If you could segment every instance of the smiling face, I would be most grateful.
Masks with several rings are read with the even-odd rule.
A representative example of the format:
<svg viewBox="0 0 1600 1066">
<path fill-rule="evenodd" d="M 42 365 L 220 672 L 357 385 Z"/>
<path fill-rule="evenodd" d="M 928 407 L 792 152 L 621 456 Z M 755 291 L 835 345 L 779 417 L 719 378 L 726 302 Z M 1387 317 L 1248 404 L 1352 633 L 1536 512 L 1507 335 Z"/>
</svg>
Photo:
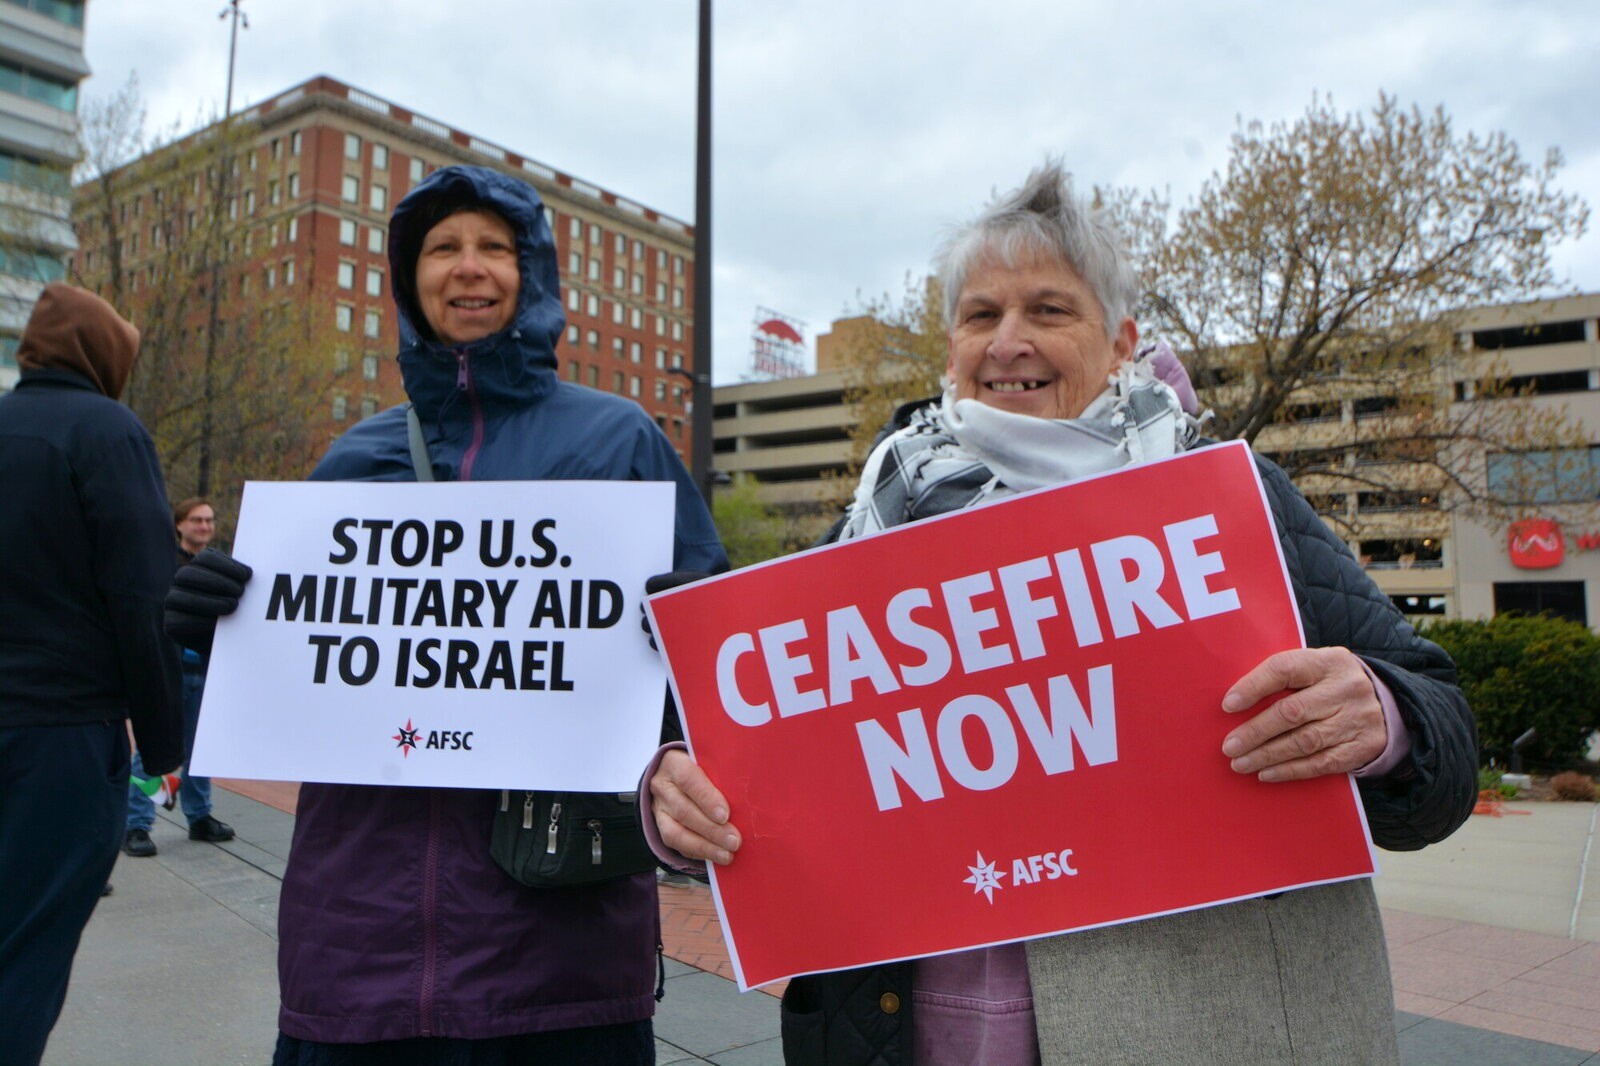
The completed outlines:
<svg viewBox="0 0 1600 1066">
<path fill-rule="evenodd" d="M 418 304 L 434 334 L 443 344 L 466 344 L 503 330 L 513 320 L 520 281 L 514 235 L 509 224 L 495 214 L 466 209 L 446 217 L 426 233 L 417 261 L 415 280 Z"/>
<path fill-rule="evenodd" d="M 1130 317 L 1123 320 L 1109 338 L 1098 298 L 1076 271 L 1050 255 L 1023 256 L 1012 267 L 992 253 L 978 260 L 967 274 L 950 331 L 948 368 L 958 399 L 971 399 L 1005 411 L 1051 419 L 1076 418 L 1106 387 L 1108 377 L 1119 362 L 1133 356 L 1138 330 Z"/>
</svg>

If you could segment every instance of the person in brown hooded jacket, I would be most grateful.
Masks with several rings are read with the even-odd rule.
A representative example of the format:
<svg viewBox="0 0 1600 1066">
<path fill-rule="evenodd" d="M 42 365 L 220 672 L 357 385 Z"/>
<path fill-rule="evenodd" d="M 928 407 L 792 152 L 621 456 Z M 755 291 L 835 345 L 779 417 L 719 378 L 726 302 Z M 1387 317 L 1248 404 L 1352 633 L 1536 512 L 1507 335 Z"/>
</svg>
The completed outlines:
<svg viewBox="0 0 1600 1066">
<path fill-rule="evenodd" d="M 171 581 L 173 548 L 165 487 L 152 440 L 135 415 L 118 402 L 138 349 L 138 332 L 99 296 L 56 282 L 43 289 L 16 352 L 21 377 L 13 393 L 0 397 L 0 463 L 5 489 L 0 514 L 0 946 L 1 1063 L 36 1064 L 61 1009 L 76 946 L 113 866 L 123 834 L 130 752 L 125 720 L 131 719 L 147 771 L 160 774 L 178 766 L 184 758 L 180 668 L 177 649 L 163 633 L 162 604 Z"/>
</svg>

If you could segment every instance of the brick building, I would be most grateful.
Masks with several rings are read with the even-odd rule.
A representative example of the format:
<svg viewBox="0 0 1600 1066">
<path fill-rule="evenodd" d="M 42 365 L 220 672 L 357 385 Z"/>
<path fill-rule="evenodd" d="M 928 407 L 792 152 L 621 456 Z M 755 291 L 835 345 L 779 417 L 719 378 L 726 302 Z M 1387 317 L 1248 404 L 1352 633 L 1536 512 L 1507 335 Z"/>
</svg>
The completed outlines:
<svg viewBox="0 0 1600 1066">
<path fill-rule="evenodd" d="M 510 150 L 325 76 L 318 75 L 239 114 L 228 208 L 228 300 L 310 306 L 330 325 L 327 358 L 331 378 L 327 406 L 330 434 L 403 399 L 395 353 L 398 343 L 387 256 L 387 220 L 397 200 L 439 166 L 466 163 L 496 168 L 534 185 L 545 202 L 558 249 L 568 328 L 556 352 L 563 377 L 632 398 L 646 408 L 689 461 L 689 378 L 673 371 L 691 369 L 693 232 L 687 224 Z M 161 283 L 156 266 L 161 249 L 204 220 L 191 209 L 173 218 L 161 208 L 188 191 L 203 212 L 207 186 L 202 174 L 174 173 L 183 153 L 218 132 L 216 125 L 126 165 L 122 192 L 112 204 L 81 185 L 73 209 L 82 244 L 74 260 L 75 273 L 91 288 L 105 285 L 114 249 L 131 291 Z"/>
</svg>

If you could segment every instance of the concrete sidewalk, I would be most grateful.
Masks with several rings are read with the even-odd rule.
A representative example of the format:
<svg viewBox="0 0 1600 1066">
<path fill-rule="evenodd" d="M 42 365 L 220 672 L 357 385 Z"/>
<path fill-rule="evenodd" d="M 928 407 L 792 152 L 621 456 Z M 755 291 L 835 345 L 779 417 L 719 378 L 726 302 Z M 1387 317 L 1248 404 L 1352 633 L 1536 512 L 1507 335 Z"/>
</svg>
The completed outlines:
<svg viewBox="0 0 1600 1066">
<path fill-rule="evenodd" d="M 1383 872 L 1378 881 L 1395 977 L 1402 1056 L 1407 1065 L 1497 1063 L 1600 1065 L 1600 857 L 1596 805 L 1523 804 L 1533 813 L 1497 819 L 1475 817 L 1451 840 L 1415 855 L 1381 854 Z M 222 846 L 188 842 L 180 818 L 163 812 L 152 835 L 161 849 L 155 859 L 120 858 L 112 878 L 116 893 L 103 900 L 84 935 L 66 1005 L 43 1061 L 49 1066 L 105 1066 L 156 1062 L 164 1066 L 257 1066 L 269 1062 L 276 1032 L 276 906 L 294 817 L 284 811 L 220 788 L 215 792 L 217 815 L 237 828 L 238 839 Z M 709 891 L 699 888 L 662 891 L 669 954 L 695 960 L 697 967 L 669 959 L 667 993 L 655 1021 L 659 1063 L 779 1064 L 777 1000 L 759 992 L 739 996 L 727 972 Z"/>
</svg>

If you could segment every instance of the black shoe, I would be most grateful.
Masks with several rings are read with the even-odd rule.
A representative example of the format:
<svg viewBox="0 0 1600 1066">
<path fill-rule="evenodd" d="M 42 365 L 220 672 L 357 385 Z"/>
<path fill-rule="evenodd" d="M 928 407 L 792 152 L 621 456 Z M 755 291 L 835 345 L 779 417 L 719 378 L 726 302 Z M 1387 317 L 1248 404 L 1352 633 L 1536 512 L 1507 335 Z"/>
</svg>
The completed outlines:
<svg viewBox="0 0 1600 1066">
<path fill-rule="evenodd" d="M 231 840 L 236 836 L 233 828 L 208 814 L 189 826 L 188 836 L 190 840 L 216 843 Z"/>
<path fill-rule="evenodd" d="M 147 830 L 139 828 L 126 830 L 122 851 L 133 857 L 151 857 L 157 855 L 157 846 L 151 839 Z"/>
</svg>

